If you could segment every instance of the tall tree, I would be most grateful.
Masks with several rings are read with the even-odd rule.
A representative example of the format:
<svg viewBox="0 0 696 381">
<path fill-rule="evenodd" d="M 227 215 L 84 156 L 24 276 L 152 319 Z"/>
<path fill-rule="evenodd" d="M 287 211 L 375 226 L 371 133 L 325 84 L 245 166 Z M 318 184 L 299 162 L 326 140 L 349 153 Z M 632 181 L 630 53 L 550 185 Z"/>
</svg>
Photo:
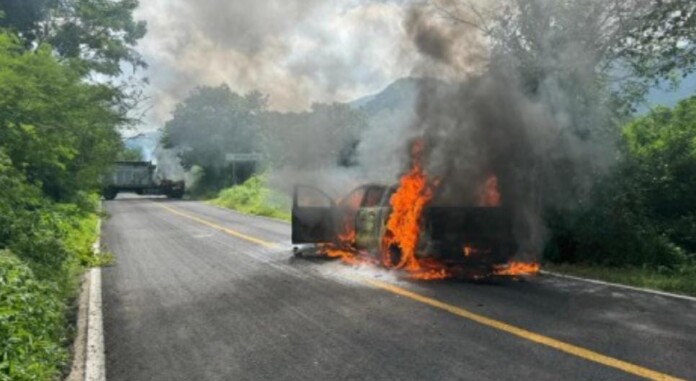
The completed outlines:
<svg viewBox="0 0 696 381">
<path fill-rule="evenodd" d="M 162 140 L 164 147 L 177 152 L 183 166 L 188 169 L 194 166 L 198 166 L 204 169 L 203 187 L 214 189 L 230 184 L 231 179 L 227 177 L 226 153 L 251 153 L 257 150 L 257 124 L 258 116 L 266 107 L 266 97 L 257 91 L 242 95 L 232 92 L 228 86 L 222 85 L 217 87 L 199 87 L 186 99 L 177 106 L 170 121 L 166 123 Z"/>
<path fill-rule="evenodd" d="M 696 66 L 696 2 L 689 0 L 503 0 L 496 2 L 496 9 L 479 7 L 466 0 L 432 0 L 436 7 L 452 19 L 477 29 L 490 40 L 493 46 L 493 63 L 512 65 L 521 75 L 529 92 L 534 94 L 549 77 L 562 75 L 570 83 L 581 91 L 598 85 L 613 90 L 615 105 L 627 114 L 632 112 L 636 104 L 642 101 L 650 88 L 664 80 L 676 83 L 680 77 L 693 72 Z"/>
</svg>

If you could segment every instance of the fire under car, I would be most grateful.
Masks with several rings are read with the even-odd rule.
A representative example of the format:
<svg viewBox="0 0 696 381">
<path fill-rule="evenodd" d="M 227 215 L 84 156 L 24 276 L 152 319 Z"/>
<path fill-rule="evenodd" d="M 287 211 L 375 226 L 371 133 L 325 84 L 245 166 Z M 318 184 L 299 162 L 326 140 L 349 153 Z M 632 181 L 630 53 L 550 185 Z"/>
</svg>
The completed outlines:
<svg viewBox="0 0 696 381">
<path fill-rule="evenodd" d="M 386 238 L 391 234 L 387 222 L 392 212 L 391 199 L 398 187 L 370 184 L 359 187 L 337 202 L 320 190 L 309 186 L 297 186 L 294 193 L 292 212 L 292 244 L 327 244 L 349 249 L 361 254 L 371 256 L 384 265 L 390 267 L 401 262 L 403 253 L 398 244 L 391 244 L 385 247 Z M 451 273 L 472 274 L 493 274 L 493 270 L 510 262 L 518 249 L 513 233 L 512 210 L 503 206 L 485 206 L 459 207 L 428 205 L 423 208 L 419 221 L 418 239 L 414 254 L 417 261 L 437 262 Z"/>
</svg>

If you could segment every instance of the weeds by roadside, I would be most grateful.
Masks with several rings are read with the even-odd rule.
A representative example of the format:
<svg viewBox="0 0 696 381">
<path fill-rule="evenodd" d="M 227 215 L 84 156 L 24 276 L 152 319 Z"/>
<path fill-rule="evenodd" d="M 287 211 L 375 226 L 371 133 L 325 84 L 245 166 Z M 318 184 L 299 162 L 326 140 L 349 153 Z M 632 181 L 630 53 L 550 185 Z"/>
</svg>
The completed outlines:
<svg viewBox="0 0 696 381">
<path fill-rule="evenodd" d="M 80 276 L 86 267 L 102 264 L 106 258 L 96 256 L 91 247 L 96 238 L 98 215 L 94 212 L 99 201 L 96 195 L 81 194 L 71 202 L 58 203 L 43 197 L 37 186 L 27 182 L 22 174 L 10 167 L 0 151 L 0 187 L 4 190 L 0 195 L 0 381 L 49 380 L 58 378 L 68 361 L 68 347 L 71 335 L 69 323 L 69 308 L 77 294 Z"/>
<path fill-rule="evenodd" d="M 286 221 L 290 221 L 290 201 L 289 197 L 265 187 L 261 176 L 253 176 L 242 184 L 220 191 L 217 197 L 209 201 L 211 204 L 235 210 L 245 214 L 269 217 Z"/>
</svg>

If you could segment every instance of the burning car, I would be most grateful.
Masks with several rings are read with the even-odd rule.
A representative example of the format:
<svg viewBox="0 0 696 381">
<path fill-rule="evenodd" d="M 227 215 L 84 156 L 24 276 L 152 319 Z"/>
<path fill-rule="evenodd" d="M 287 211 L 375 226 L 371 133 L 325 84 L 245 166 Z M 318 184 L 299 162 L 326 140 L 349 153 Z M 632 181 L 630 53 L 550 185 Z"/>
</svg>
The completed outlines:
<svg viewBox="0 0 696 381">
<path fill-rule="evenodd" d="M 294 191 L 292 214 L 292 243 L 297 244 L 312 243 L 319 244 L 320 251 L 329 256 L 342 258 L 345 262 L 367 261 L 378 263 L 388 268 L 404 269 L 415 279 L 439 279 L 457 275 L 467 275 L 478 277 L 489 275 L 517 275 L 537 272 L 537 264 L 519 264 L 512 262 L 518 248 L 514 237 L 512 210 L 501 204 L 495 175 L 491 175 L 481 189 L 480 202 L 475 206 L 445 206 L 431 204 L 436 183 L 428 179 L 418 161 L 414 160 L 412 169 L 401 177 L 399 184 L 391 186 L 370 184 L 359 187 L 337 202 L 319 189 L 307 186 L 297 186 Z"/>
</svg>

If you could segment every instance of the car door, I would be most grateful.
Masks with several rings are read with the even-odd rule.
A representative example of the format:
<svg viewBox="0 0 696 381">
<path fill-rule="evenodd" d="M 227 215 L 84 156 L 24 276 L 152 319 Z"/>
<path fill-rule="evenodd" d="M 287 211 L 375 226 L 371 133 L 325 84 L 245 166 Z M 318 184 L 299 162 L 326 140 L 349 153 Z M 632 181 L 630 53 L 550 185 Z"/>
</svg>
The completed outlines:
<svg viewBox="0 0 696 381">
<path fill-rule="evenodd" d="M 336 236 L 336 219 L 337 209 L 335 204 L 331 198 L 319 189 L 313 187 L 300 185 L 295 187 L 293 198 L 292 214 L 291 218 L 292 226 L 292 244 L 331 242 Z"/>
</svg>

